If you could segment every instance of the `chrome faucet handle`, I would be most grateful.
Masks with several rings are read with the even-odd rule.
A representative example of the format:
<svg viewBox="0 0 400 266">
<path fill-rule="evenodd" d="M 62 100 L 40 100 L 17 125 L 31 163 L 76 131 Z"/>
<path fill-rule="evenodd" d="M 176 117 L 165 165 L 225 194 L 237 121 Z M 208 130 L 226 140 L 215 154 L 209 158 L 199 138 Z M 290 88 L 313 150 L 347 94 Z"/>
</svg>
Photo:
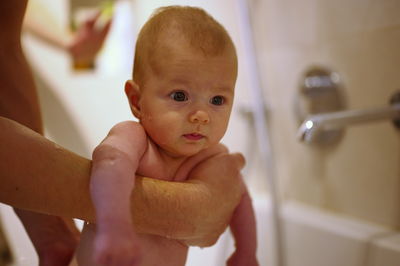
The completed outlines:
<svg viewBox="0 0 400 266">
<path fill-rule="evenodd" d="M 338 142 L 343 134 L 342 130 L 335 129 L 327 130 L 319 126 L 319 114 L 332 113 L 344 110 L 346 107 L 346 103 L 344 99 L 342 84 L 339 74 L 321 66 L 313 66 L 306 71 L 303 76 L 299 85 L 299 89 L 296 96 L 295 106 L 295 115 L 298 121 L 301 125 L 297 135 L 300 140 L 310 143 L 332 144 Z"/>
<path fill-rule="evenodd" d="M 399 123 L 400 115 L 400 102 L 383 107 L 358 110 L 351 110 L 320 114 L 309 116 L 301 125 L 298 131 L 297 135 L 300 141 L 303 141 L 307 143 L 313 143 L 322 132 L 330 130 L 339 130 L 351 125 L 389 119 L 394 120 L 395 124 Z"/>
<path fill-rule="evenodd" d="M 300 126 L 297 133 L 297 138 L 301 141 L 311 144 L 329 145 L 338 143 L 343 135 L 345 127 L 355 124 L 363 123 L 386 119 L 392 119 L 396 127 L 400 129 L 400 91 L 394 93 L 390 100 L 390 105 L 378 108 L 374 108 L 359 110 L 347 110 L 346 105 L 345 96 L 343 92 L 343 84 L 338 73 L 330 71 L 329 69 L 319 66 L 314 66 L 305 72 L 300 84 L 295 103 L 295 113 L 299 122 Z"/>
</svg>

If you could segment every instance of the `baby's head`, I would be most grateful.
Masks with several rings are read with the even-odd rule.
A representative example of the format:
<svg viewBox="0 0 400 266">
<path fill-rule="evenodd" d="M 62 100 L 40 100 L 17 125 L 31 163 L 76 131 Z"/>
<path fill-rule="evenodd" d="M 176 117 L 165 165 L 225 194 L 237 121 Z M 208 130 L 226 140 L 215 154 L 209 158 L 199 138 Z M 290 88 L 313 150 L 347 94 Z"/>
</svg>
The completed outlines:
<svg viewBox="0 0 400 266">
<path fill-rule="evenodd" d="M 126 83 L 125 89 L 133 113 L 140 121 L 151 139 L 170 155 L 175 156 L 189 156 L 218 143 L 226 131 L 233 102 L 235 85 L 237 74 L 237 59 L 234 45 L 225 29 L 207 13 L 200 8 L 171 6 L 158 9 L 143 27 L 137 39 L 133 74 L 133 80 Z"/>
</svg>

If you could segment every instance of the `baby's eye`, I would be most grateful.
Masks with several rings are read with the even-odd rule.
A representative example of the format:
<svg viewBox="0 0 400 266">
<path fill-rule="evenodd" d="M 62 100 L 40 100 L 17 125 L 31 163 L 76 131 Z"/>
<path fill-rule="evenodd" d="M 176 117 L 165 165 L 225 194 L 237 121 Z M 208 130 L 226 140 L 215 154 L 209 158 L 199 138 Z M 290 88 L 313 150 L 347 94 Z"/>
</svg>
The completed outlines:
<svg viewBox="0 0 400 266">
<path fill-rule="evenodd" d="M 221 105 L 223 104 L 225 100 L 223 96 L 213 96 L 215 97 L 211 98 L 210 103 L 214 105 Z"/>
<path fill-rule="evenodd" d="M 185 92 L 181 91 L 175 91 L 177 92 L 173 92 L 169 95 L 171 96 L 169 97 L 175 101 L 187 101 L 188 99 L 187 94 L 186 96 Z"/>
</svg>

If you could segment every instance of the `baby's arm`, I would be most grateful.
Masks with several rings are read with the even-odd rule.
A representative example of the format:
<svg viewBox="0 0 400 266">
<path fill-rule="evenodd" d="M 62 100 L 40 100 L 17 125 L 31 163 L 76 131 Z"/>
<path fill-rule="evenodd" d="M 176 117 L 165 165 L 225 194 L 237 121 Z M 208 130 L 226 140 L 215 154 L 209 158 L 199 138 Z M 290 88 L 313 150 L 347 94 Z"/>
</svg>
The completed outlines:
<svg viewBox="0 0 400 266">
<path fill-rule="evenodd" d="M 235 251 L 228 260 L 227 263 L 228 266 L 240 266 L 244 265 L 249 266 L 257 266 L 258 264 L 256 256 L 257 243 L 256 234 L 256 224 L 254 211 L 249 193 L 246 188 L 245 191 L 239 204 L 236 208 L 233 215 L 231 220 L 230 227 L 232 233 L 235 240 Z"/>
<path fill-rule="evenodd" d="M 97 229 L 94 247 L 94 260 L 98 263 L 95 265 L 133 265 L 139 258 L 139 248 L 137 238 L 133 229 L 133 224 L 130 211 L 130 196 L 134 186 L 135 180 L 135 173 L 138 167 L 140 159 L 145 151 L 147 140 L 144 130 L 140 124 L 133 122 L 122 122 L 113 127 L 108 135 L 102 143 L 94 149 L 90 185 L 90 191 L 96 210 Z"/>
</svg>

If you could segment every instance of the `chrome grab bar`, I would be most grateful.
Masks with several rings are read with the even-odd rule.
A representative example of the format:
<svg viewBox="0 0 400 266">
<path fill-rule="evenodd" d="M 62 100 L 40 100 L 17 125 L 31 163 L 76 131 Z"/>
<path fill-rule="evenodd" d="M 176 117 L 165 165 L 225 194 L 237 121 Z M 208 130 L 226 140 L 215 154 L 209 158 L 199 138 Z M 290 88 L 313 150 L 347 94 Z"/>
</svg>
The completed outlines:
<svg viewBox="0 0 400 266">
<path fill-rule="evenodd" d="M 331 130 L 340 129 L 350 125 L 388 119 L 400 119 L 400 103 L 396 103 L 385 107 L 356 110 L 341 111 L 329 113 L 324 113 L 310 116 L 305 120 L 303 122 L 299 128 L 297 134 L 298 139 L 311 144 L 317 138 L 320 133 Z"/>
</svg>

